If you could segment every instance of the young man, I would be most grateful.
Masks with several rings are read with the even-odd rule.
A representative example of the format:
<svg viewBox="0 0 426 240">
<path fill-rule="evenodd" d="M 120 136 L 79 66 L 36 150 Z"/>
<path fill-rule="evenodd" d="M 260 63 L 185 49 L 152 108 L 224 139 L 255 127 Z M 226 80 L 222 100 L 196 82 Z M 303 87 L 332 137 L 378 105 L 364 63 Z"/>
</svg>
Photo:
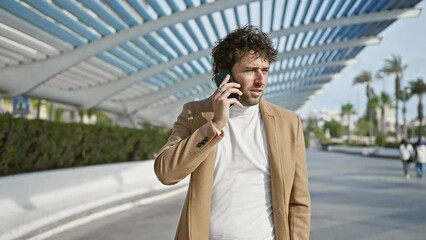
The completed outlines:
<svg viewBox="0 0 426 240">
<path fill-rule="evenodd" d="M 194 240 L 265 239 L 272 240 L 309 239 L 310 223 L 310 202 L 303 131 L 299 117 L 294 113 L 262 100 L 268 80 L 269 65 L 276 59 L 277 53 L 270 38 L 257 28 L 249 25 L 235 30 L 215 45 L 212 51 L 213 70 L 215 74 L 222 70 L 229 70 L 234 80 L 230 82 L 230 75 L 226 77 L 212 96 L 204 100 L 185 104 L 182 111 L 174 125 L 172 133 L 167 143 L 160 151 L 155 161 L 155 172 L 160 181 L 165 184 L 174 184 L 191 174 L 188 191 L 175 239 L 180 240 Z M 227 98 L 232 94 L 238 94 L 241 98 Z"/>
</svg>

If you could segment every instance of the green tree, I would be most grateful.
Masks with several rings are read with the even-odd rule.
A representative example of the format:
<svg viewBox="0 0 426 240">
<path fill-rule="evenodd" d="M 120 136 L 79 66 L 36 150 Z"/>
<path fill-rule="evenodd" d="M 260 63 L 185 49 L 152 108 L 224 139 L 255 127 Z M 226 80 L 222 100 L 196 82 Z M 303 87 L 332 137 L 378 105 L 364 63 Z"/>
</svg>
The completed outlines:
<svg viewBox="0 0 426 240">
<path fill-rule="evenodd" d="M 386 107 L 392 107 L 392 100 L 390 96 L 386 93 L 384 92 L 383 91 L 378 99 L 378 106 L 380 109 L 380 131 L 382 135 L 386 134 L 385 131 L 385 111 Z"/>
<path fill-rule="evenodd" d="M 403 63 L 402 58 L 398 55 L 391 55 L 393 56 L 389 59 L 385 59 L 385 63 L 381 71 L 388 75 L 395 75 L 395 97 L 396 101 L 395 110 L 395 122 L 396 136 L 397 142 L 399 139 L 399 123 L 398 118 L 399 108 L 400 90 L 401 80 L 403 76 L 403 72 L 407 67 L 407 65 Z"/>
<path fill-rule="evenodd" d="M 85 110 L 79 110 L 78 112 L 80 120 L 79 122 L 82 124 L 83 122 L 84 116 L 86 112 Z"/>
<path fill-rule="evenodd" d="M 324 131 L 326 131 L 326 129 L 329 129 L 330 133 L 330 136 L 333 138 L 340 138 L 344 133 L 344 128 L 341 123 L 334 120 L 330 120 L 332 121 L 326 121 L 323 127 Z"/>
<path fill-rule="evenodd" d="M 310 116 L 307 120 L 307 127 L 306 131 L 309 132 L 315 132 L 318 128 L 318 119 L 311 117 Z"/>
<path fill-rule="evenodd" d="M 351 133 L 350 129 L 351 119 L 351 115 L 356 114 L 354 107 L 351 103 L 346 103 L 348 104 L 344 104 L 341 108 L 341 113 L 342 119 L 345 115 L 347 117 L 348 125 L 347 124 L 348 140 L 349 145 L 351 142 Z"/>
<path fill-rule="evenodd" d="M 364 118 L 359 118 L 357 122 L 356 123 L 357 128 L 355 134 L 359 136 L 368 136 L 370 127 L 370 123 Z"/>
<path fill-rule="evenodd" d="M 409 82 L 410 86 L 411 92 L 413 95 L 417 95 L 419 100 L 418 105 L 418 111 L 419 129 L 419 133 L 418 131 L 419 137 L 425 136 L 424 135 L 424 127 L 422 123 L 423 123 L 423 117 L 424 117 L 422 100 L 423 96 L 426 92 L 426 85 L 423 80 L 422 78 L 416 78 L 418 79 Z"/>
<path fill-rule="evenodd" d="M 55 122 L 63 122 L 62 116 L 65 110 L 61 108 L 55 108 L 54 119 Z"/>
<path fill-rule="evenodd" d="M 112 120 L 106 115 L 103 112 L 95 110 L 91 110 L 91 114 L 95 115 L 97 120 L 96 123 L 96 124 L 100 125 L 111 126 L 113 125 Z"/>
<path fill-rule="evenodd" d="M 368 134 L 370 143 L 371 143 L 371 139 L 373 135 L 373 130 L 372 128 L 373 124 L 371 124 L 375 108 L 374 106 L 374 102 L 372 102 L 372 99 L 374 95 L 373 89 L 372 91 L 371 87 L 371 83 L 373 79 L 371 71 L 367 71 L 365 70 L 360 73 L 360 74 L 356 76 L 354 80 L 353 85 L 360 84 L 365 84 L 366 86 L 367 105 L 366 112 L 366 118 L 369 123 L 370 128 Z"/>
<path fill-rule="evenodd" d="M 406 102 L 411 98 L 412 94 L 411 95 L 411 90 L 409 87 L 405 87 L 403 90 L 402 88 L 399 95 L 400 99 L 398 100 L 402 101 L 403 105 L 402 107 L 403 121 L 403 135 L 405 139 L 407 136 L 407 128 L 406 111 Z"/>
<path fill-rule="evenodd" d="M 40 119 L 40 115 L 41 107 L 43 103 L 42 99 L 35 99 L 31 98 L 30 101 L 31 103 L 31 107 L 35 109 L 37 109 L 36 114 L 36 119 Z"/>
</svg>

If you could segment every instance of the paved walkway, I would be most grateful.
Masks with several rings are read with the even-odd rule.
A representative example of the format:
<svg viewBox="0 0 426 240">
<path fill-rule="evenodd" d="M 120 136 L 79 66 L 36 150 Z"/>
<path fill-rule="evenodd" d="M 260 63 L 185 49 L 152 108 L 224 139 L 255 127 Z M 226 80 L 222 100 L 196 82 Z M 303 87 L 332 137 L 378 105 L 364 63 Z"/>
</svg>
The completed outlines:
<svg viewBox="0 0 426 240">
<path fill-rule="evenodd" d="M 308 169 L 310 177 L 310 186 L 312 197 L 312 217 L 311 240 L 379 240 L 383 239 L 390 240 L 422 240 L 426 239 L 426 179 L 416 179 L 413 166 L 411 166 L 412 179 L 404 179 L 402 172 L 402 165 L 399 161 L 379 158 L 373 158 L 337 153 L 322 152 L 311 150 L 308 153 Z M 81 240 L 85 239 L 96 240 L 143 240 L 147 239 L 165 240 L 172 239 L 184 199 L 183 194 L 179 196 L 108 217 L 50 238 L 52 240 Z"/>
<path fill-rule="evenodd" d="M 345 239 L 376 240 L 387 239 L 422 240 L 426 239 L 426 179 L 419 179 L 415 178 L 414 166 L 411 166 L 412 179 L 403 178 L 402 163 L 397 160 L 390 160 L 379 158 L 372 158 L 355 155 L 308 151 L 310 181 L 313 209 L 311 239 L 326 240 L 336 239 L 341 240 Z"/>
</svg>

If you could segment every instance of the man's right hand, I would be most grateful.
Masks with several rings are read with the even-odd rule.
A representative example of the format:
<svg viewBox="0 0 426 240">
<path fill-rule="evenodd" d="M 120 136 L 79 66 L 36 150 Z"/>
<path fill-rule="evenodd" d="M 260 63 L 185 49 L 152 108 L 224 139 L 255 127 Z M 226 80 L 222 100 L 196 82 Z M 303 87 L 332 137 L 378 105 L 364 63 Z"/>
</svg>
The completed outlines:
<svg viewBox="0 0 426 240">
<path fill-rule="evenodd" d="M 229 118 L 229 109 L 232 104 L 234 104 L 240 107 L 244 107 L 237 99 L 233 98 L 228 98 L 233 92 L 241 96 L 242 92 L 239 90 L 240 84 L 233 82 L 228 82 L 231 76 L 227 75 L 222 82 L 217 90 L 213 93 L 212 100 L 212 104 L 214 115 L 212 122 L 215 127 L 218 131 L 222 130 L 228 122 Z"/>
</svg>

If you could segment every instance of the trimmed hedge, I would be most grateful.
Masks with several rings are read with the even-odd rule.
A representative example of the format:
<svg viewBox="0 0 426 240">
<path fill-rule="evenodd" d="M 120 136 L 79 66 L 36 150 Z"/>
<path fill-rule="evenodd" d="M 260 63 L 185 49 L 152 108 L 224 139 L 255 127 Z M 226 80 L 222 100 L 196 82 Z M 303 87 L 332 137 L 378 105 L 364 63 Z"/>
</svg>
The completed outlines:
<svg viewBox="0 0 426 240">
<path fill-rule="evenodd" d="M 99 164 L 152 159 L 157 151 L 165 144 L 170 133 L 168 129 L 146 125 L 141 129 L 122 128 L 115 126 L 87 125 L 76 123 L 61 123 L 42 120 L 30 120 L 22 118 L 15 118 L 9 114 L 0 114 L 0 176 L 20 173 L 72 167 Z"/>
</svg>

